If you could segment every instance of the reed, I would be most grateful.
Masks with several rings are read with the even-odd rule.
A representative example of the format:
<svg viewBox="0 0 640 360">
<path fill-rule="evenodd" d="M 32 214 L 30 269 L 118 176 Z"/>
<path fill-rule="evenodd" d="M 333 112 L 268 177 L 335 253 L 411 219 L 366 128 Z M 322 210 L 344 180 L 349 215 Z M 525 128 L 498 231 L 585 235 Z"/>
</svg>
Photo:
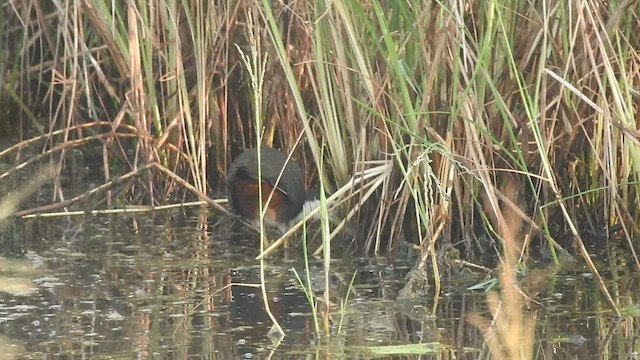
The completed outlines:
<svg viewBox="0 0 640 360">
<path fill-rule="evenodd" d="M 5 161 L 27 147 L 55 159 L 57 174 L 64 170 L 69 150 L 94 146 L 99 150 L 105 184 L 121 174 L 139 174 L 135 181 L 107 194 L 105 208 L 121 200 L 155 206 L 178 192 L 186 200 L 193 188 L 201 195 L 225 173 L 232 152 L 261 143 L 283 148 L 307 164 L 309 178 L 317 176 L 329 195 L 329 211 L 345 220 L 333 227 L 322 248 L 328 249 L 339 233 L 357 234 L 364 253 L 383 254 L 405 241 L 415 243 L 422 253 L 422 262 L 434 264 L 434 278 L 440 278 L 435 249 L 454 244 L 470 255 L 501 254 L 482 240 L 487 237 L 501 239 L 505 209 L 522 223 L 524 243 L 518 244 L 516 257 L 520 262 L 529 255 L 533 240 L 553 255 L 571 242 L 598 279 L 597 267 L 588 258 L 583 239 L 585 232 L 620 227 L 619 237 L 632 254 L 636 268 L 640 262 L 634 250 L 638 233 L 640 158 L 637 123 L 640 72 L 637 1 L 464 1 L 295 1 L 131 1 L 122 4 L 103 0 L 89 0 L 64 4 L 23 1 L 4 5 L 0 20 L 0 106 L 3 110 L 3 129 L 31 129 L 12 139 L 15 146 L 0 154 Z M 261 45 L 265 77 L 258 103 L 241 54 L 250 53 L 252 38 Z M 40 159 L 35 155 L 0 174 L 0 179 L 31 169 Z M 62 203 L 66 189 L 59 189 L 51 203 Z M 512 198 L 504 193 L 508 184 L 517 184 Z"/>
</svg>

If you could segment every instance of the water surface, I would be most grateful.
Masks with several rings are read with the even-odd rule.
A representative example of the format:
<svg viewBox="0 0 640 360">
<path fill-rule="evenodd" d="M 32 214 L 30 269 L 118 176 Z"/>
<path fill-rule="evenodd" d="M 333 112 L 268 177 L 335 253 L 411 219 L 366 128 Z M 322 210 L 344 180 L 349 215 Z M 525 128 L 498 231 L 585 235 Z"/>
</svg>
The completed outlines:
<svg viewBox="0 0 640 360">
<path fill-rule="evenodd" d="M 437 297 L 431 288 L 416 300 L 396 300 L 414 260 L 409 259 L 361 258 L 341 250 L 334 254 L 332 263 L 330 336 L 316 336 L 310 306 L 291 269 L 304 273 L 300 246 L 293 240 L 291 249 L 276 253 L 265 262 L 269 302 L 287 335 L 278 343 L 266 336 L 272 324 L 265 312 L 260 289 L 251 285 L 259 283 L 260 271 L 257 255 L 257 235 L 209 209 L 189 209 L 142 214 L 29 220 L 4 235 L 4 252 L 9 259 L 20 259 L 36 270 L 2 266 L 2 276 L 10 285 L 32 280 L 36 291 L 25 295 L 12 290 L 0 293 L 0 358 L 51 359 L 111 358 L 122 359 L 211 359 L 388 358 L 479 359 L 487 356 L 483 333 L 464 319 L 471 312 L 488 317 L 486 292 L 467 288 L 485 280 L 487 275 L 464 268 L 448 269 L 443 276 L 441 292 Z M 538 263 L 540 282 L 524 315 L 535 318 L 535 357 L 551 359 L 596 359 L 607 353 L 611 358 L 634 356 L 638 344 L 637 312 L 638 276 L 627 263 L 625 251 L 613 250 L 597 259 L 617 259 L 613 262 L 599 261 L 608 287 L 621 307 L 629 310 L 622 319 L 613 316 L 594 279 L 579 262 L 557 269 Z M 374 355 L 376 345 L 439 344 L 430 355 Z M 317 297 L 322 295 L 322 268 L 320 259 L 312 259 L 310 266 Z"/>
</svg>

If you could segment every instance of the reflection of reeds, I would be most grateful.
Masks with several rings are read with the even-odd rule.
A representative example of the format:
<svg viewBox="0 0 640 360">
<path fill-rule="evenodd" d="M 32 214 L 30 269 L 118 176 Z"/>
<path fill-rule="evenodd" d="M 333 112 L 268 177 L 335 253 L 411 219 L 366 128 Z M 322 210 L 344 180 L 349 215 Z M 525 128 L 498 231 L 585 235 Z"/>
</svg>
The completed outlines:
<svg viewBox="0 0 640 360">
<path fill-rule="evenodd" d="M 527 311 L 529 303 L 528 299 L 523 293 L 516 279 L 516 273 L 520 265 L 520 251 L 523 242 L 519 236 L 521 222 L 517 216 L 506 213 L 502 218 L 503 222 L 497 221 L 504 255 L 501 259 L 499 276 L 500 284 L 500 291 L 487 293 L 487 304 L 492 319 L 486 319 L 476 314 L 470 314 L 466 319 L 481 330 L 484 336 L 491 358 L 496 359 L 532 359 L 536 322 L 533 314 Z M 513 196 L 515 188 L 511 187 L 508 195 Z"/>
<path fill-rule="evenodd" d="M 16 296 L 27 296 L 33 294 L 37 289 L 37 285 L 30 279 L 34 276 L 42 274 L 42 269 L 32 261 L 27 259 L 10 259 L 0 257 L 0 292 L 4 292 Z"/>
<path fill-rule="evenodd" d="M 13 295 L 20 296 L 30 295 L 37 290 L 36 286 L 28 277 L 38 274 L 38 270 L 33 262 L 28 260 L 0 258 L 0 292 L 5 292 Z M 35 174 L 34 178 L 20 188 L 12 192 L 1 201 L 0 206 L 0 231 L 7 232 L 8 224 L 14 219 L 10 219 L 15 213 L 18 206 L 22 201 L 40 188 L 43 184 L 51 179 L 51 173 L 45 169 Z"/>
<path fill-rule="evenodd" d="M 25 347 L 21 342 L 14 340 L 8 338 L 4 336 L 0 336 L 0 360 L 6 360 L 21 359 L 25 351 Z"/>
<path fill-rule="evenodd" d="M 37 290 L 37 286 L 30 279 L 17 277 L 13 276 L 0 276 L 0 292 L 5 292 L 17 296 L 26 296 L 32 294 Z M 2 261 L 0 258 L 0 266 Z"/>
</svg>

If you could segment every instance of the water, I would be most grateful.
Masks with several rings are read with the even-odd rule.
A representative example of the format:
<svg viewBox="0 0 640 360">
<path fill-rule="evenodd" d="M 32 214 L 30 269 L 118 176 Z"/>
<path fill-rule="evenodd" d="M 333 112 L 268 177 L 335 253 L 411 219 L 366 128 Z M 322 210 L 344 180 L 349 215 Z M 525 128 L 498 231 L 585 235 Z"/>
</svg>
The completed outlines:
<svg viewBox="0 0 640 360">
<path fill-rule="evenodd" d="M 9 258 L 21 258 L 21 262 L 0 263 L 0 287 L 8 291 L 0 293 L 0 359 L 75 359 L 98 358 L 131 359 L 209 359 L 392 358 L 475 359 L 488 356 L 482 332 L 465 320 L 469 313 L 489 317 L 486 292 L 467 288 L 482 281 L 486 275 L 463 268 L 450 269 L 443 278 L 440 297 L 434 296 L 433 287 L 415 301 L 395 300 L 414 262 L 381 258 L 354 258 L 337 250 L 332 268 L 330 336 L 316 336 L 309 304 L 291 268 L 304 272 L 300 245 L 277 253 L 266 260 L 268 296 L 272 310 L 287 334 L 281 342 L 274 342 L 267 335 L 272 324 L 264 310 L 262 297 L 258 287 L 260 271 L 257 260 L 257 235 L 230 224 L 234 221 L 205 208 L 140 214 L 31 220 L 17 227 L 2 243 Z M 626 252 L 617 250 L 599 258 L 617 259 L 611 263 L 598 263 L 619 307 L 627 306 L 627 317 L 615 318 L 593 278 L 579 262 L 556 269 L 540 263 L 538 271 L 520 279 L 535 302 L 526 307 L 524 317 L 535 317 L 535 358 L 572 359 L 600 358 L 604 353 L 613 358 L 634 356 L 638 343 L 637 313 L 638 276 L 626 262 Z M 406 348 L 393 355 L 375 355 L 376 346 L 402 345 L 425 344 L 435 352 L 425 355 L 406 355 Z M 320 260 L 313 259 L 310 264 L 317 296 L 321 296 L 322 269 Z M 353 287 L 350 280 L 357 269 Z"/>
</svg>

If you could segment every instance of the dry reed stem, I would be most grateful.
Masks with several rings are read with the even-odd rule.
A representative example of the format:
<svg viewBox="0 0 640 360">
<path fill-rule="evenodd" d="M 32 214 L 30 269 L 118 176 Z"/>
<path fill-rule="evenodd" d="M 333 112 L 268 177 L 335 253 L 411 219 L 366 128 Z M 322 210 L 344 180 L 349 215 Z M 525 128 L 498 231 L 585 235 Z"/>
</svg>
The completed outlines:
<svg viewBox="0 0 640 360">
<path fill-rule="evenodd" d="M 204 193 L 207 161 L 221 174 L 225 172 L 229 151 L 255 142 L 254 116 L 264 116 L 268 142 L 284 149 L 305 148 L 318 164 L 322 142 L 326 143 L 323 182 L 330 189 L 341 189 L 368 160 L 394 159 L 393 168 L 383 181 L 365 191 L 370 200 L 353 197 L 340 205 L 364 234 L 365 248 L 380 252 L 385 239 L 392 245 L 401 237 L 431 239 L 436 232 L 445 240 L 458 237 L 473 240 L 473 229 L 490 228 L 483 210 L 500 219 L 500 203 L 510 205 L 529 226 L 530 235 L 542 235 L 550 247 L 559 248 L 548 223 L 560 206 L 559 224 L 573 227 L 571 236 L 579 236 L 580 224 L 570 223 L 584 214 L 595 219 L 594 229 L 624 222 L 627 245 L 634 250 L 639 197 L 631 181 L 638 176 L 635 105 L 638 70 L 636 26 L 630 23 L 637 1 L 517 2 L 499 5 L 489 2 L 399 3 L 392 7 L 382 1 L 322 4 L 297 1 L 285 6 L 276 2 L 199 3 L 168 9 L 155 2 L 129 2 L 125 7 L 85 0 L 62 7 L 46 7 L 34 1 L 8 3 L 6 44 L 17 45 L 16 39 L 29 39 L 16 54 L 5 50 L 1 63 L 6 69 L 5 97 L 18 108 L 17 112 L 37 125 L 39 111 L 49 122 L 50 140 L 45 146 L 61 153 L 85 134 L 81 120 L 113 117 L 114 133 L 135 133 L 137 150 L 132 156 L 122 151 L 129 170 L 156 161 Z M 246 48 L 250 30 L 268 53 L 265 108 L 254 115 L 235 45 Z M 153 204 L 154 193 L 175 191 L 173 179 L 161 171 L 149 174 L 146 201 Z M 511 205 L 500 190 L 515 178 L 527 202 L 521 211 Z M 112 177 L 110 143 L 121 136 L 103 140 L 105 181 Z M 428 163 L 419 160 L 435 143 L 442 148 Z M 204 29 L 188 21 L 188 16 L 207 23 Z M 258 20 L 251 29 L 247 24 L 248 13 Z M 25 142 L 1 153 L 0 157 L 25 146 Z M 442 184 L 444 191 L 431 193 L 434 183 Z M 208 145 L 216 147 L 211 157 L 204 156 Z M 156 188 L 158 180 L 168 180 L 163 189 Z M 467 250 L 474 251 L 474 241 L 467 241 Z M 32 100 L 45 103 L 32 110 Z M 498 221 L 496 229 L 504 228 L 504 219 Z M 433 170 L 434 181 L 424 176 Z"/>
</svg>

